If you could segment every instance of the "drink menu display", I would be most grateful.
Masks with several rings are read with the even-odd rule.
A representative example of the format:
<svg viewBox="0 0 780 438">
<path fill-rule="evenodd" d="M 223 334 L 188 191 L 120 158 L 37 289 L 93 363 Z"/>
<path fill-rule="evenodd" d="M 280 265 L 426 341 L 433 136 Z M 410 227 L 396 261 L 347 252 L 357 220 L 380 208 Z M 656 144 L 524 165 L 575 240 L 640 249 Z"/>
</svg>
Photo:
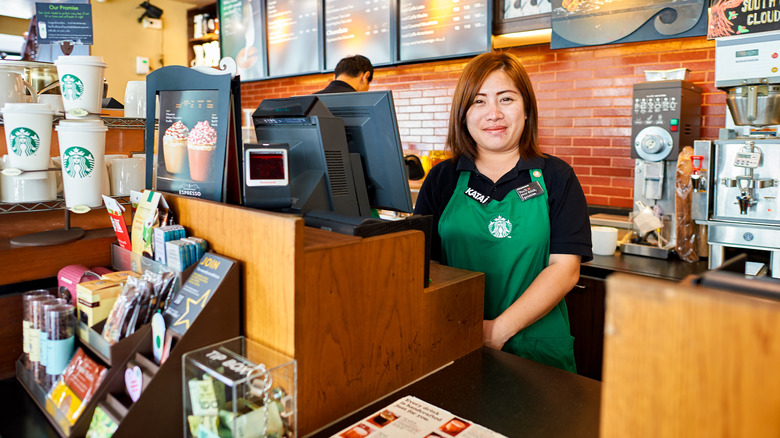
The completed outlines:
<svg viewBox="0 0 780 438">
<path fill-rule="evenodd" d="M 487 0 L 400 0 L 399 40 L 400 44 L 399 61 L 408 61 L 429 58 L 435 58 L 484 52 L 490 50 L 489 7 Z"/>
<path fill-rule="evenodd" d="M 321 70 L 321 63 L 319 57 L 319 29 L 318 0 L 268 0 L 266 5 L 268 58 L 269 76 L 281 76 L 317 72 Z"/>
<path fill-rule="evenodd" d="M 262 39 L 263 10 L 260 4 L 260 0 L 222 0 L 220 4 L 220 33 L 221 53 L 236 60 L 238 71 L 242 81 L 256 80 L 264 77 L 264 46 Z"/>
<path fill-rule="evenodd" d="M 325 0 L 325 38 L 326 70 L 333 70 L 341 58 L 359 54 L 367 57 L 374 66 L 393 62 L 391 22 L 392 18 L 391 0 Z"/>
</svg>

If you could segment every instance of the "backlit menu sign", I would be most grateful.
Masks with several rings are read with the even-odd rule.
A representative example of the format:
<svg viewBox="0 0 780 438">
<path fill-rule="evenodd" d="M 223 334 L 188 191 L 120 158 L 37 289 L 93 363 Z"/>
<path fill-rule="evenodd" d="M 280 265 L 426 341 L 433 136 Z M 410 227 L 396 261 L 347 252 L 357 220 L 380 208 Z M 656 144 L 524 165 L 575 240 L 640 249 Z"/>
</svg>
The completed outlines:
<svg viewBox="0 0 780 438">
<path fill-rule="evenodd" d="M 408 61 L 427 58 L 436 58 L 485 52 L 490 49 L 490 18 L 488 0 L 400 0 L 399 28 L 400 61 Z"/>
<path fill-rule="evenodd" d="M 282 76 L 300 74 L 320 71 L 319 47 L 318 0 L 268 0 L 266 7 L 267 26 L 268 62 L 269 76 Z"/>
<path fill-rule="evenodd" d="M 341 58 L 357 54 L 365 56 L 375 65 L 387 64 L 393 62 L 391 22 L 391 0 L 325 0 L 325 39 L 326 69 L 333 70 Z"/>
<path fill-rule="evenodd" d="M 264 48 L 261 25 L 264 21 L 262 16 L 263 10 L 260 4 L 260 0 L 221 0 L 220 5 L 220 40 L 222 56 L 233 57 L 236 61 L 241 81 L 256 80 L 264 77 Z"/>
</svg>

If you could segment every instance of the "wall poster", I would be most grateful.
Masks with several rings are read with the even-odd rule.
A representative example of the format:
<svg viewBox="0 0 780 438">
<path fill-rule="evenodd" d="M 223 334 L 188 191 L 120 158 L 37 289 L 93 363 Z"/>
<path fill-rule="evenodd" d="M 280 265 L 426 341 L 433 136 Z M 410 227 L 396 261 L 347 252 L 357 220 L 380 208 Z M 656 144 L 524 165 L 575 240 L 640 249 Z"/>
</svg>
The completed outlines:
<svg viewBox="0 0 780 438">
<path fill-rule="evenodd" d="M 553 0 L 551 17 L 552 27 L 551 49 L 555 49 L 584 46 L 631 42 L 705 35 L 707 30 L 707 12 L 708 0 Z"/>
</svg>

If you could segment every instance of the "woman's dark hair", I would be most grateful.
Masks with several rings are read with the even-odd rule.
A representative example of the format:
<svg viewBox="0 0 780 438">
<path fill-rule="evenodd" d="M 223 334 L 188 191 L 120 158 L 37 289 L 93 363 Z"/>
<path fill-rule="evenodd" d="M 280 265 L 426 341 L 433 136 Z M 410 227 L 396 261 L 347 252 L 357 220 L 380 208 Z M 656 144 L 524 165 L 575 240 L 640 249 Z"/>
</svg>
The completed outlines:
<svg viewBox="0 0 780 438">
<path fill-rule="evenodd" d="M 370 83 L 373 79 L 373 75 L 374 69 L 369 59 L 361 55 L 353 55 L 355 56 L 345 57 L 339 61 L 334 71 L 334 77 L 338 77 L 342 74 L 345 74 L 350 77 L 359 77 L 365 72 L 369 72 L 368 82 Z"/>
<path fill-rule="evenodd" d="M 447 141 L 447 145 L 453 152 L 453 161 L 464 155 L 474 160 L 478 153 L 476 144 L 469 132 L 467 126 L 467 113 L 481 87 L 488 75 L 495 71 L 501 70 L 506 74 L 519 90 L 523 100 L 526 116 L 525 125 L 518 144 L 520 157 L 524 159 L 543 156 L 538 140 L 538 110 L 535 96 L 529 76 L 518 58 L 506 52 L 488 52 L 475 57 L 464 68 L 454 93 L 449 122 Z"/>
</svg>

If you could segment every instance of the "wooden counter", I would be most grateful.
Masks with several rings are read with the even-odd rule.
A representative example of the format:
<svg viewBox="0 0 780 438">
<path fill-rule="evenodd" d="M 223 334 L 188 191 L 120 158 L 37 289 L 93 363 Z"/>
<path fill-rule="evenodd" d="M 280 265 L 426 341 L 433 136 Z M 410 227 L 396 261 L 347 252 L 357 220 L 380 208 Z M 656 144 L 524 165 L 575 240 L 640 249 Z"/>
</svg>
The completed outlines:
<svg viewBox="0 0 780 438">
<path fill-rule="evenodd" d="M 313 431 L 383 395 L 409 383 L 481 346 L 484 275 L 433 264 L 431 271 L 432 285 L 423 289 L 424 234 L 417 230 L 367 238 L 358 238 L 306 227 L 302 218 L 166 194 L 166 199 L 190 234 L 207 239 L 214 251 L 240 261 L 243 286 L 244 332 L 249 338 L 294 357 L 298 367 L 298 426 L 300 436 Z"/>
</svg>

